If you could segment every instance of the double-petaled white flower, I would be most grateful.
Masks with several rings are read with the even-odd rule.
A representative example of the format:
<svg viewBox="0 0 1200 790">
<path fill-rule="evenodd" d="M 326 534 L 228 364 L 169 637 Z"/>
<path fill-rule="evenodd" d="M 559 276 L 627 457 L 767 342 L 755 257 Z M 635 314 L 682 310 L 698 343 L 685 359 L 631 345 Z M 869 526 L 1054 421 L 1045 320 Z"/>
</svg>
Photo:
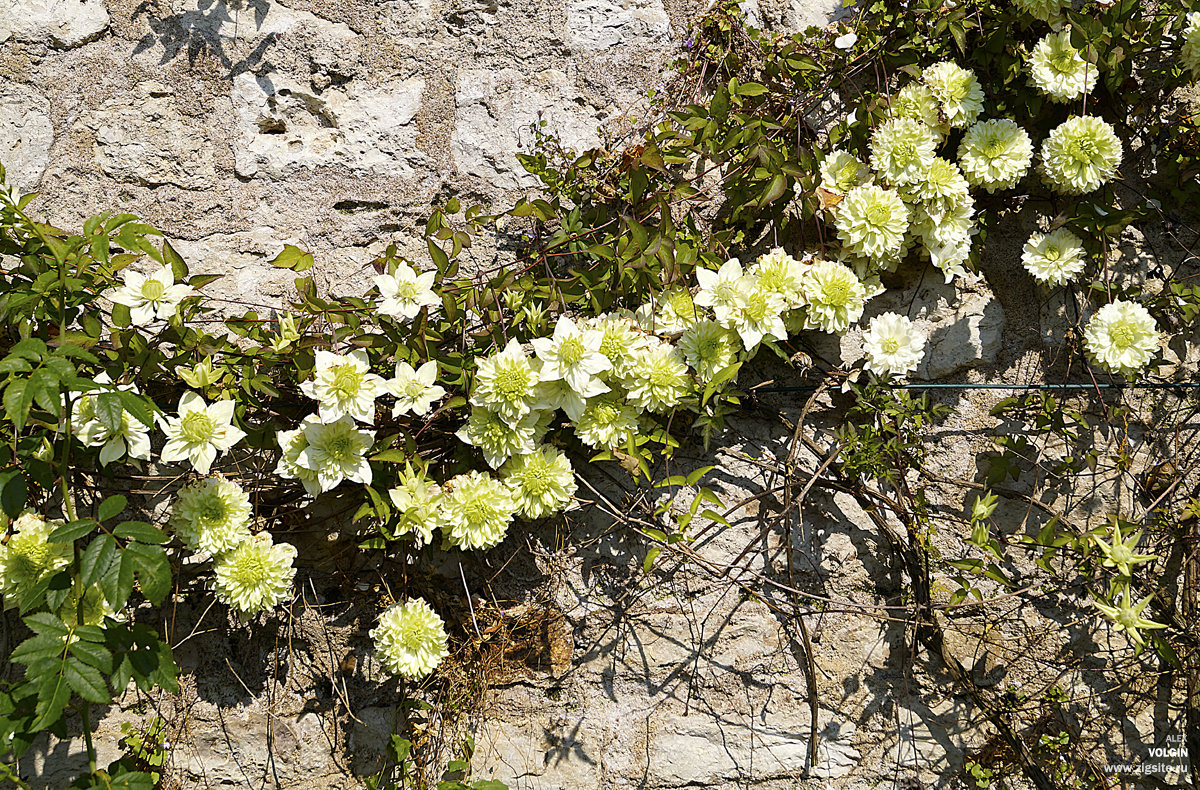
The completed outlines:
<svg viewBox="0 0 1200 790">
<path fill-rule="evenodd" d="M 678 346 L 688 364 L 696 371 L 697 378 L 702 382 L 708 382 L 722 370 L 735 363 L 741 350 L 741 345 L 738 335 L 714 321 L 704 320 L 685 331 L 678 340 Z"/>
<path fill-rule="evenodd" d="M 247 434 L 232 424 L 235 406 L 233 400 L 223 400 L 208 405 L 198 393 L 188 391 L 184 393 L 179 402 L 177 415 L 173 417 L 159 417 L 160 426 L 168 438 L 161 454 L 161 461 L 168 462 L 189 461 L 198 473 L 206 476 L 218 454 L 236 445 Z"/>
<path fill-rule="evenodd" d="M 945 134 L 940 115 L 940 104 L 929 87 L 919 82 L 912 82 L 905 86 L 892 96 L 889 107 L 890 117 L 912 119 L 930 128 L 939 139 Z"/>
<path fill-rule="evenodd" d="M 593 399 L 588 402 L 578 419 L 572 421 L 576 435 L 586 444 L 596 449 L 605 450 L 626 444 L 637 431 L 639 411 L 615 396 L 605 395 Z"/>
<path fill-rule="evenodd" d="M 248 495 L 234 482 L 218 476 L 200 480 L 182 489 L 172 506 L 169 524 L 173 530 L 193 552 L 204 552 L 215 555 L 228 551 L 251 537 L 249 527 L 252 509 Z"/>
<path fill-rule="evenodd" d="M 474 406 L 466 424 L 455 434 L 459 439 L 480 449 L 489 465 L 494 468 L 500 467 L 509 457 L 529 452 L 534 448 L 541 411 L 530 411 L 518 421 L 508 422 L 500 415 L 484 407 Z"/>
<path fill-rule="evenodd" d="M 922 173 L 932 164 L 938 140 L 934 131 L 924 124 L 911 118 L 895 117 L 879 125 L 872 134 L 870 145 L 870 161 L 872 169 L 893 187 L 910 183 L 919 179 Z"/>
<path fill-rule="evenodd" d="M 300 458 L 309 445 L 304 432 L 311 426 L 321 424 L 320 419 L 313 414 L 304 418 L 300 426 L 293 430 L 277 432 L 277 440 L 282 452 L 274 473 L 282 478 L 300 480 L 309 495 L 315 496 L 322 492 L 320 476 L 317 472 L 301 465 Z"/>
<path fill-rule="evenodd" d="M 31 511 L 24 511 L 12 523 L 13 531 L 6 541 L 0 542 L 0 592 L 6 596 L 6 607 L 16 606 L 18 594 L 30 588 L 43 578 L 65 567 L 73 555 L 73 544 L 69 542 L 49 542 L 49 535 L 58 527 L 62 525 L 61 521 L 48 521 Z"/>
<path fill-rule="evenodd" d="M 1057 20 L 1061 17 L 1062 10 L 1067 0 L 1013 0 L 1014 4 L 1021 10 L 1040 20 L 1049 22 Z"/>
<path fill-rule="evenodd" d="M 760 279 L 753 275 L 747 275 L 743 280 L 743 288 L 739 291 L 734 310 L 723 325 L 737 332 L 746 349 L 752 351 L 764 340 L 771 341 L 781 341 L 787 337 L 787 330 L 783 320 L 783 314 L 788 308 L 788 304 L 778 292 L 761 287 Z"/>
<path fill-rule="evenodd" d="M 918 178 L 900 189 L 900 194 L 913 204 L 920 204 L 920 210 L 935 218 L 940 218 L 955 206 L 965 201 L 972 201 L 970 194 L 970 186 L 958 167 L 952 162 L 936 156 Z"/>
<path fill-rule="evenodd" d="M 1100 118 L 1092 116 L 1071 117 L 1054 129 L 1042 146 L 1042 172 L 1048 184 L 1058 192 L 1075 195 L 1094 191 L 1114 177 L 1123 155 L 1121 142 L 1109 124 Z"/>
<path fill-rule="evenodd" d="M 1044 93 L 1054 102 L 1065 102 L 1077 99 L 1091 92 L 1097 82 L 1098 72 L 1096 65 L 1084 59 L 1082 55 L 1071 43 L 1071 30 L 1066 29 L 1047 35 L 1035 46 L 1029 58 L 1030 81 L 1039 90 Z"/>
<path fill-rule="evenodd" d="M 1048 234 L 1034 233 L 1024 246 L 1022 254 L 1023 267 L 1041 283 L 1050 286 L 1063 285 L 1073 280 L 1084 270 L 1086 263 L 1086 255 L 1081 238 L 1065 229 L 1058 229 Z"/>
<path fill-rule="evenodd" d="M 410 464 L 400 474 L 397 486 L 388 491 L 395 515 L 394 536 L 413 534 L 415 545 L 420 546 L 431 543 L 434 530 L 443 526 L 442 510 L 444 506 L 444 495 L 440 487 L 428 479 L 422 471 L 414 470 Z"/>
<path fill-rule="evenodd" d="M 984 94 L 976 75 L 952 62 L 944 61 L 928 67 L 922 72 L 922 80 L 930 89 L 939 103 L 946 122 L 953 128 L 962 128 L 974 123 L 982 111 Z"/>
<path fill-rule="evenodd" d="M 106 294 L 115 303 L 129 307 L 131 323 L 138 326 L 148 325 L 157 318 L 165 320 L 175 315 L 181 301 L 195 292 L 189 285 L 175 283 L 174 274 L 170 266 L 163 266 L 148 276 L 128 269 L 122 273 L 124 285 L 111 291 Z"/>
<path fill-rule="evenodd" d="M 1191 12 L 1186 15 L 1186 23 L 1180 36 L 1183 42 L 1180 52 L 1180 60 L 1182 65 L 1190 71 L 1194 77 L 1200 76 L 1200 12 Z"/>
<path fill-rule="evenodd" d="M 607 356 L 601 352 L 600 348 L 603 337 L 601 333 L 589 328 L 580 328 L 570 317 L 562 316 L 558 320 L 551 338 L 535 338 L 532 342 L 536 355 L 541 361 L 540 378 L 542 382 L 565 381 L 569 388 L 585 397 L 584 392 L 596 394 L 607 390 L 598 377 L 613 367 Z M 597 391 L 597 385 L 604 388 Z"/>
<path fill-rule="evenodd" d="M 1033 147 L 1029 135 L 1013 121 L 1008 119 L 993 119 L 974 124 L 966 131 L 958 150 L 959 164 L 966 179 L 972 184 L 986 189 L 989 193 L 1014 187 L 1027 172 L 1033 158 Z"/>
<path fill-rule="evenodd" d="M 568 459 L 551 446 L 543 445 L 532 452 L 512 458 L 500 470 L 501 479 L 506 483 L 520 504 L 520 511 L 526 518 L 535 519 L 551 515 L 564 509 L 569 503 L 577 488 L 572 467 Z"/>
<path fill-rule="evenodd" d="M 496 413 L 507 423 L 514 424 L 521 422 L 530 412 L 537 399 L 537 385 L 540 379 L 540 362 L 529 358 L 516 340 L 512 338 L 501 352 L 479 361 L 476 371 L 474 387 L 471 394 L 471 404 L 489 409 Z"/>
<path fill-rule="evenodd" d="M 316 474 L 321 492 L 331 490 L 344 480 L 348 480 L 366 485 L 372 482 L 372 470 L 366 456 L 373 443 L 374 432 L 357 429 L 353 421 L 347 416 L 333 422 L 306 422 L 303 431 L 306 446 L 299 452 L 295 464 Z"/>
<path fill-rule="evenodd" d="M 820 166 L 821 181 L 820 186 L 827 191 L 841 195 L 845 194 L 855 187 L 867 183 L 871 177 L 870 168 L 847 151 L 837 150 L 826 155 Z"/>
<path fill-rule="evenodd" d="M 892 312 L 888 312 L 873 318 L 863 336 L 863 342 L 866 355 L 866 368 L 880 376 L 904 375 L 916 369 L 924 354 L 926 337 L 915 329 L 910 319 Z"/>
<path fill-rule="evenodd" d="M 347 416 L 372 425 L 375 414 L 375 400 L 389 390 L 383 378 L 370 372 L 370 363 L 366 352 L 360 349 L 343 355 L 321 350 L 316 351 L 313 378 L 299 385 L 302 392 L 319 403 L 319 414 L 322 421 L 333 422 Z"/>
<path fill-rule="evenodd" d="M 842 264 L 825 260 L 816 260 L 805 273 L 804 288 L 807 304 L 807 315 L 810 326 L 834 334 L 844 334 L 852 323 L 857 322 L 862 316 L 866 295 L 865 288 L 854 271 Z"/>
<path fill-rule="evenodd" d="M 645 331 L 661 334 L 673 334 L 682 331 L 693 324 L 700 318 L 692 297 L 688 290 L 678 286 L 671 286 L 658 295 L 654 301 L 643 305 L 635 311 L 635 319 Z"/>
<path fill-rule="evenodd" d="M 272 607 L 288 598 L 295 573 L 293 565 L 297 552 L 293 546 L 286 543 L 274 544 L 269 533 L 261 532 L 245 540 L 231 550 L 219 555 L 214 562 L 214 589 L 218 599 L 236 610 L 243 619 Z"/>
<path fill-rule="evenodd" d="M 643 349 L 639 353 L 636 362 L 623 382 L 627 392 L 627 400 L 632 405 L 653 412 L 665 412 L 675 407 L 692 392 L 693 386 L 685 360 L 675 347 L 666 342 Z"/>
<path fill-rule="evenodd" d="M 783 300 L 787 309 L 794 309 L 803 306 L 804 300 L 802 284 L 803 276 L 808 264 L 797 260 L 778 247 L 759 257 L 749 269 L 748 273 L 757 279 L 756 285 L 760 289 L 778 294 Z"/>
<path fill-rule="evenodd" d="M 896 256 L 903 249 L 911 213 L 898 193 L 878 186 L 863 186 L 851 190 L 839 206 L 835 222 L 845 253 L 878 261 Z"/>
<path fill-rule="evenodd" d="M 151 454 L 150 425 L 145 424 L 122 408 L 115 420 L 111 412 L 103 418 L 97 413 L 96 401 L 97 396 L 118 397 L 103 390 L 86 393 L 74 393 L 72 397 L 75 401 L 72 431 L 82 444 L 89 447 L 100 447 L 99 459 L 102 466 L 128 455 L 130 459 L 149 460 Z M 101 384 L 112 384 L 108 374 L 102 372 L 94 380 Z M 116 386 L 117 390 L 137 392 L 136 386 L 131 384 Z"/>
<path fill-rule="evenodd" d="M 419 274 L 407 263 L 400 263 L 393 274 L 385 274 L 374 277 L 374 282 L 382 298 L 377 310 L 383 315 L 410 320 L 416 316 L 422 308 L 427 307 L 434 311 L 442 302 L 432 288 L 437 273 L 432 271 Z"/>
<path fill-rule="evenodd" d="M 1095 363 L 1112 373 L 1132 378 L 1149 362 L 1159 347 L 1159 334 L 1153 318 L 1142 305 L 1128 301 L 1117 299 L 1095 311 L 1084 330 L 1084 344 L 1089 355 Z"/>
<path fill-rule="evenodd" d="M 618 313 L 601 315 L 586 322 L 587 327 L 600 333 L 599 351 L 609 360 L 611 368 L 603 374 L 603 378 L 619 378 L 627 373 L 629 367 L 638 351 L 649 343 L 649 338 L 635 323 L 629 315 Z"/>
<path fill-rule="evenodd" d="M 726 262 L 716 271 L 699 267 L 695 268 L 695 275 L 700 289 L 694 298 L 695 305 L 711 308 L 717 320 L 725 325 L 730 321 L 732 315 L 737 309 L 739 297 L 748 286 L 744 280 L 745 274 L 738 258 L 732 258 Z"/>
<path fill-rule="evenodd" d="M 424 599 L 416 598 L 392 605 L 380 615 L 379 624 L 370 633 L 381 662 L 391 673 L 410 679 L 420 679 L 430 674 L 448 654 L 447 639 L 443 621 Z"/>
<path fill-rule="evenodd" d="M 387 389 L 396 399 L 392 413 L 393 417 L 399 417 L 408 411 L 416 416 L 423 416 L 428 413 L 434 401 L 438 400 L 446 394 L 446 390 L 436 383 L 438 369 L 436 361 L 428 361 L 415 370 L 407 362 L 399 361 L 396 366 L 395 377 L 385 382 Z"/>
<path fill-rule="evenodd" d="M 451 544 L 464 549 L 487 549 L 499 544 L 504 538 L 515 513 L 520 509 L 521 504 L 508 486 L 488 474 L 473 471 L 454 477 L 445 486 L 446 496 L 443 514 L 446 523 L 443 530 Z"/>
</svg>

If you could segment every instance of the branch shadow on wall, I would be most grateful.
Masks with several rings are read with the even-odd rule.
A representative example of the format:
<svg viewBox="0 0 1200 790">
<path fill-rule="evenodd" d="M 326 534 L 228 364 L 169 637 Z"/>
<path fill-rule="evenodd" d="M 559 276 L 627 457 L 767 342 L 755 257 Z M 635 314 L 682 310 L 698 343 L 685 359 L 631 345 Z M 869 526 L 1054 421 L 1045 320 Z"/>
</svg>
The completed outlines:
<svg viewBox="0 0 1200 790">
<path fill-rule="evenodd" d="M 263 65 L 268 49 L 278 41 L 278 34 L 267 34 L 245 52 L 241 42 L 251 42 L 262 27 L 270 8 L 270 0 L 199 0 L 197 10 L 162 14 L 158 0 L 144 0 L 134 12 L 133 19 L 145 16 L 151 31 L 139 40 L 131 54 L 136 55 L 158 46 L 162 48 L 161 65 L 174 59 L 182 52 L 186 54 L 190 66 L 195 67 L 201 57 L 217 58 L 226 72 L 223 76 L 230 78 Z M 222 27 L 233 25 L 234 35 L 230 37 L 221 35 Z M 243 31 L 250 33 L 250 37 L 245 39 Z"/>
</svg>

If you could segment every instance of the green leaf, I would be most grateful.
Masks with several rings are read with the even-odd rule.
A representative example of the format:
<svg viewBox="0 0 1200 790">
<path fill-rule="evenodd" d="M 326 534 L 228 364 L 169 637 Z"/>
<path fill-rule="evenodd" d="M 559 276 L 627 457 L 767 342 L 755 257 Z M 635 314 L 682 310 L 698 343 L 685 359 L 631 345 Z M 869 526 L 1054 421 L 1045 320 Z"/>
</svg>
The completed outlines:
<svg viewBox="0 0 1200 790">
<path fill-rule="evenodd" d="M 24 476 L 19 469 L 11 469 L 0 473 L 0 506 L 5 514 L 11 518 L 15 518 L 24 510 L 27 494 L 27 488 Z"/>
<path fill-rule="evenodd" d="M 69 647 L 70 653 L 78 658 L 86 664 L 106 674 L 111 673 L 113 665 L 113 654 L 101 644 L 82 640 L 72 641 Z"/>
<path fill-rule="evenodd" d="M 371 457 L 372 461 L 400 463 L 410 460 L 411 456 L 405 450 L 399 449 L 391 449 L 382 452 Z"/>
<path fill-rule="evenodd" d="M 649 573 L 653 566 L 655 561 L 661 552 L 661 547 L 653 546 L 648 550 L 642 565 L 644 573 Z"/>
<path fill-rule="evenodd" d="M 97 513 L 97 520 L 101 522 L 111 519 L 123 512 L 126 507 L 127 503 L 126 497 L 120 494 L 107 497 L 99 506 Z"/>
<path fill-rule="evenodd" d="M 27 421 L 29 412 L 34 398 L 34 392 L 28 380 L 18 379 L 10 383 L 4 392 L 3 402 L 7 418 L 12 423 L 18 432 L 22 431 Z"/>
<path fill-rule="evenodd" d="M 758 203 L 760 207 L 765 206 L 776 201 L 786 192 L 787 180 L 785 176 L 781 174 L 777 174 L 772 179 L 767 188 L 764 192 Z"/>
<path fill-rule="evenodd" d="M 140 588 L 143 594 L 150 603 L 158 606 L 170 590 L 172 582 L 170 566 L 165 550 L 160 546 L 137 543 L 130 543 L 122 555 L 122 566 L 126 561 L 131 562 L 137 575 Z"/>
<path fill-rule="evenodd" d="M 112 434 L 119 433 L 122 425 L 123 409 L 119 395 L 114 392 L 97 393 L 92 399 L 94 404 L 96 418 Z"/>
<path fill-rule="evenodd" d="M 50 658 L 54 659 L 61 655 L 66 644 L 63 636 L 57 636 L 49 634 L 39 634 L 26 639 L 9 655 L 9 660 L 23 664 L 27 666 L 37 660 Z"/>
<path fill-rule="evenodd" d="M 124 521 L 114 529 L 114 533 L 117 537 L 133 539 L 148 544 L 163 544 L 169 540 L 169 536 L 160 529 L 142 521 Z"/>
<path fill-rule="evenodd" d="M 119 552 L 116 542 L 112 536 L 106 534 L 99 536 L 92 540 L 83 554 L 80 561 L 81 572 L 80 581 L 85 588 L 98 583 L 118 557 Z"/>
<path fill-rule="evenodd" d="M 391 744 L 392 758 L 395 762 L 400 763 L 407 759 L 410 753 L 412 744 L 410 740 L 405 739 L 398 735 L 393 734 L 391 737 Z"/>
<path fill-rule="evenodd" d="M 71 656 L 64 662 L 63 675 L 70 687 L 84 699 L 96 703 L 107 703 L 112 700 L 103 677 L 96 668 L 85 663 L 77 657 Z"/>
<path fill-rule="evenodd" d="M 49 535 L 48 540 L 52 542 L 64 543 L 68 543 L 85 536 L 94 530 L 97 525 L 95 521 L 91 519 L 82 519 L 69 522 L 57 528 Z"/>
<path fill-rule="evenodd" d="M 114 304 L 112 308 L 112 320 L 114 325 L 119 328 L 126 328 L 131 326 L 131 315 L 129 306 L 121 304 Z"/>
<path fill-rule="evenodd" d="M 31 728 L 35 731 L 46 728 L 60 718 L 63 710 L 70 699 L 71 689 L 60 672 L 52 671 L 41 676 L 38 686 L 38 697 L 35 710 L 37 717 Z"/>
<path fill-rule="evenodd" d="M 116 393 L 120 400 L 123 407 L 127 412 L 144 425 L 149 427 L 153 427 L 153 410 L 150 403 L 147 399 L 132 392 L 121 390 Z"/>
<path fill-rule="evenodd" d="M 176 282 L 183 282 L 188 277 L 189 271 L 185 261 L 166 239 L 164 239 L 161 246 L 161 250 L 163 263 L 171 267 Z"/>
<path fill-rule="evenodd" d="M 26 617 L 22 620 L 31 630 L 40 635 L 47 634 L 52 635 L 60 639 L 65 638 L 69 631 L 68 627 L 56 616 L 48 612 L 40 612 Z"/>
</svg>

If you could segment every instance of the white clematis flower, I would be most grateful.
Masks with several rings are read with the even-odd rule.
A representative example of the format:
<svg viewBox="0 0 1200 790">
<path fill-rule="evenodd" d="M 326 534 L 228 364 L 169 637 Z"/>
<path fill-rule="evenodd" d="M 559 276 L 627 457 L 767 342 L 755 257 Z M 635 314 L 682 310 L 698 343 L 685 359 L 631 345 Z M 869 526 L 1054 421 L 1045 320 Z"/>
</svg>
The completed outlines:
<svg viewBox="0 0 1200 790">
<path fill-rule="evenodd" d="M 161 454 L 161 461 L 168 462 L 189 461 L 198 473 L 207 475 L 218 453 L 228 450 L 239 442 L 247 434 L 232 424 L 235 406 L 233 400 L 223 400 L 208 405 L 198 393 L 188 391 L 181 397 L 176 417 L 160 417 L 160 426 L 168 438 Z"/>
<path fill-rule="evenodd" d="M 381 395 L 388 391 L 386 382 L 379 376 L 370 372 L 370 364 L 366 352 L 360 349 L 341 355 L 317 349 L 313 379 L 302 383 L 300 387 L 302 393 L 319 402 L 319 414 L 322 422 L 333 422 L 347 416 L 368 424 L 374 423 L 374 401 Z"/>
<path fill-rule="evenodd" d="M 124 305 L 130 309 L 130 319 L 133 324 L 139 326 L 149 325 L 156 318 L 165 320 L 174 316 L 181 301 L 195 292 L 187 285 L 175 283 L 174 274 L 170 266 L 164 266 L 147 276 L 133 270 L 127 270 L 122 273 L 124 285 L 110 292 L 108 296 L 114 303 Z"/>
<path fill-rule="evenodd" d="M 432 313 L 440 306 L 441 301 L 432 288 L 437 273 L 432 271 L 419 274 L 408 264 L 401 263 L 393 274 L 385 274 L 374 277 L 374 282 L 380 294 L 383 298 L 377 309 L 380 314 L 410 320 L 416 316 L 423 307 L 428 307 Z"/>
</svg>

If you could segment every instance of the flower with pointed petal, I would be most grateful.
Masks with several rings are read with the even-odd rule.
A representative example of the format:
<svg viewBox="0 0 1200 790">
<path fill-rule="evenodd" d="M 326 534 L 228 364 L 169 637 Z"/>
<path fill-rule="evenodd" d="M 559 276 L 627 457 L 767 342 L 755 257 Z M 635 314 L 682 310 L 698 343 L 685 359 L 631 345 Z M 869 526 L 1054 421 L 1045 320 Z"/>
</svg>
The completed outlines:
<svg viewBox="0 0 1200 790">
<path fill-rule="evenodd" d="M 184 393 L 179 402 L 177 415 L 173 417 L 159 417 L 160 426 L 168 438 L 160 457 L 163 462 L 176 462 L 187 459 L 199 474 L 207 475 L 218 454 L 236 445 L 247 434 L 232 424 L 235 406 L 233 400 L 223 400 L 208 405 L 198 393 L 189 391 Z"/>
<path fill-rule="evenodd" d="M 333 422 L 347 416 L 368 424 L 373 424 L 375 415 L 375 400 L 387 391 L 387 384 L 382 377 L 370 372 L 370 363 L 366 352 L 360 349 L 344 355 L 335 354 L 324 350 L 316 350 L 314 374 L 311 380 L 301 383 L 300 388 L 303 393 L 319 403 L 319 414 L 322 421 Z"/>
</svg>

